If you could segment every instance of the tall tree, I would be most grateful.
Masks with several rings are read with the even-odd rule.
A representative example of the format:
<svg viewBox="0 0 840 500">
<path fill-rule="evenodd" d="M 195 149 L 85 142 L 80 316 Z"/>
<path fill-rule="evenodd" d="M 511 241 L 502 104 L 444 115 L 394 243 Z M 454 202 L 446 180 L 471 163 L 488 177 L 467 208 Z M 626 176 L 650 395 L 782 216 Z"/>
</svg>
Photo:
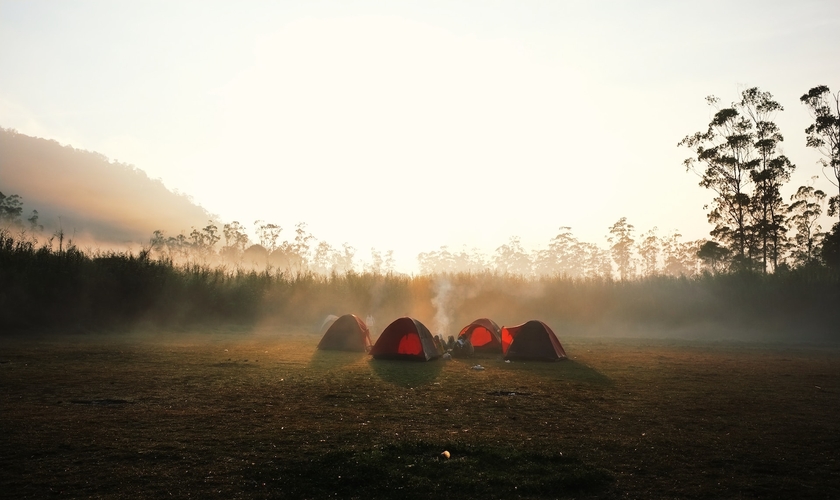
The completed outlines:
<svg viewBox="0 0 840 500">
<path fill-rule="evenodd" d="M 346 242 L 342 246 L 342 251 L 336 251 L 333 255 L 333 271 L 336 273 L 341 274 L 350 272 L 354 270 L 354 257 L 357 250 Z"/>
<path fill-rule="evenodd" d="M 609 279 L 613 276 L 612 264 L 609 251 L 602 249 L 598 245 L 587 242 L 580 242 L 576 247 L 576 257 L 577 261 L 582 263 L 584 271 L 580 274 L 585 277 L 590 278 L 599 277 Z"/>
<path fill-rule="evenodd" d="M 39 218 L 40 216 L 38 211 L 33 209 L 31 215 L 26 219 L 30 224 L 30 229 L 34 232 L 41 231 L 44 229 L 44 225 L 39 224 Z"/>
<path fill-rule="evenodd" d="M 642 267 L 642 274 L 645 276 L 653 276 L 658 274 L 659 270 L 659 260 L 661 243 L 659 238 L 656 233 L 658 228 L 654 227 L 644 235 L 638 250 L 641 259 Z"/>
<path fill-rule="evenodd" d="M 190 234 L 192 250 L 195 256 L 203 260 L 205 260 L 214 253 L 214 247 L 220 239 L 218 232 L 218 227 L 211 219 L 205 227 L 199 230 L 193 227 Z"/>
<path fill-rule="evenodd" d="M 628 223 L 626 217 L 621 217 L 614 225 L 609 228 L 610 235 L 607 239 L 611 246 L 610 250 L 621 280 L 626 280 L 631 277 L 635 272 L 635 268 L 633 260 L 633 246 L 636 241 L 632 238 L 634 226 Z"/>
<path fill-rule="evenodd" d="M 270 223 L 266 223 L 261 220 L 256 220 L 254 223 L 256 233 L 260 241 L 260 245 L 266 249 L 270 253 L 277 249 L 277 241 L 282 230 L 282 227 L 276 224 Z"/>
<path fill-rule="evenodd" d="M 365 272 L 368 272 L 377 275 L 381 274 L 384 262 L 381 252 L 375 249 L 376 248 L 371 248 L 371 262 L 369 265 L 365 265 Z"/>
<path fill-rule="evenodd" d="M 396 262 L 394 256 L 394 250 L 388 250 L 385 254 L 383 269 L 384 273 L 389 275 L 394 273 L 395 271 Z"/>
<path fill-rule="evenodd" d="M 23 205 L 21 197 L 15 194 L 6 196 L 0 191 L 0 224 L 5 224 L 20 225 L 20 219 L 23 209 Z"/>
<path fill-rule="evenodd" d="M 818 221 L 822 213 L 822 204 L 826 196 L 822 190 L 816 190 L 811 186 L 801 186 L 796 193 L 791 197 L 792 203 L 789 208 L 790 217 L 792 226 L 796 233 L 793 239 L 794 244 L 791 253 L 796 265 L 806 265 L 817 261 L 820 249 L 820 244 L 824 236 Z"/>
<path fill-rule="evenodd" d="M 233 262 L 239 263 L 249 240 L 243 225 L 237 221 L 235 221 L 223 225 L 223 232 L 225 243 L 219 254 L 224 258 Z"/>
<path fill-rule="evenodd" d="M 514 236 L 510 238 L 508 243 L 502 245 L 496 249 L 496 254 L 494 258 L 495 268 L 498 273 L 503 274 L 511 274 L 523 276 L 530 276 L 532 273 L 532 265 L 530 257 L 524 250 L 521 244 L 519 237 Z"/>
<path fill-rule="evenodd" d="M 332 256 L 336 251 L 327 241 L 320 241 L 315 248 L 313 255 L 311 268 L 313 272 L 318 274 L 327 275 L 333 270 Z"/>
<path fill-rule="evenodd" d="M 717 240 L 731 248 L 738 266 L 748 268 L 751 248 L 750 220 L 750 199 L 748 188 L 752 181 L 750 173 L 757 165 L 754 153 L 754 142 L 753 123 L 740 112 L 737 103 L 723 109 L 719 109 L 719 99 L 710 95 L 706 100 L 709 105 L 717 110 L 706 131 L 687 136 L 677 144 L 693 150 L 696 156 L 683 161 L 686 168 L 701 176 L 700 186 L 713 190 L 716 194 L 707 217 L 714 227 L 710 234 Z M 702 174 L 699 170 L 698 163 L 703 165 Z"/>
<path fill-rule="evenodd" d="M 270 251 L 271 262 L 279 268 L 291 273 L 304 273 L 310 270 L 310 254 L 311 242 L 316 238 L 306 231 L 306 224 L 302 222 L 296 224 L 295 237 L 293 241 L 284 241 L 276 250 Z"/>
<path fill-rule="evenodd" d="M 763 92 L 755 87 L 742 91 L 742 100 L 736 105 L 738 110 L 751 121 L 754 129 L 753 135 L 755 154 L 755 166 L 749 170 L 754 188 L 751 204 L 753 243 L 757 248 L 764 272 L 776 268 L 781 251 L 784 247 L 785 233 L 785 206 L 781 193 L 781 186 L 790 179 L 790 175 L 795 167 L 786 156 L 779 153 L 778 146 L 784 139 L 774 120 L 777 113 L 783 111 L 783 107 L 777 102 L 769 92 Z"/>
<path fill-rule="evenodd" d="M 583 264 L 580 260 L 579 242 L 573 235 L 569 226 L 561 226 L 558 233 L 549 243 L 548 248 L 535 252 L 534 261 L 535 274 L 540 275 L 562 275 L 574 278 L 580 278 L 585 270 Z"/>
<path fill-rule="evenodd" d="M 805 129 L 807 137 L 806 145 L 818 150 L 824 157 L 819 160 L 824 169 L 829 169 L 834 178 L 828 177 L 829 181 L 837 187 L 839 193 L 831 197 L 829 201 L 829 215 L 840 217 L 840 92 L 832 94 L 827 86 L 822 85 L 810 89 L 808 93 L 804 94 L 800 99 L 809 109 L 815 122 Z"/>
<path fill-rule="evenodd" d="M 705 266 L 713 272 L 718 272 L 724 268 L 729 252 L 727 248 L 720 245 L 714 241 L 705 241 L 700 244 L 697 252 L 697 256 Z"/>
</svg>

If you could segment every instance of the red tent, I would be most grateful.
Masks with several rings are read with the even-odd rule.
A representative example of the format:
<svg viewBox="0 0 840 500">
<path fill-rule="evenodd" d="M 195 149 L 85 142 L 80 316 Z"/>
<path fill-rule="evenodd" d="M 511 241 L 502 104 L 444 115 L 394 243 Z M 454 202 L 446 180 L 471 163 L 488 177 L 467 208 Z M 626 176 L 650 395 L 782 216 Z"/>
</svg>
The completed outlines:
<svg viewBox="0 0 840 500">
<path fill-rule="evenodd" d="M 368 328 L 362 319 L 352 314 L 346 314 L 336 319 L 333 323 L 327 330 L 316 348 L 324 350 L 333 350 L 356 351 L 367 352 L 371 347 L 371 341 Z"/>
<path fill-rule="evenodd" d="M 426 326 L 416 319 L 408 317 L 403 317 L 397 319 L 387 326 L 371 349 L 370 354 L 377 359 L 397 359 L 426 361 L 442 356 L 442 349 L 435 340 Z"/>
<path fill-rule="evenodd" d="M 458 335 L 458 339 L 469 340 L 476 352 L 501 352 L 501 331 L 499 326 L 493 321 L 487 318 L 481 318 L 474 321 L 462 329 Z"/>
<path fill-rule="evenodd" d="M 502 347 L 504 358 L 514 360 L 545 360 L 552 361 L 566 358 L 566 353 L 553 331 L 543 321 L 532 320 L 523 324 L 509 327 L 503 327 L 501 331 Z"/>
</svg>

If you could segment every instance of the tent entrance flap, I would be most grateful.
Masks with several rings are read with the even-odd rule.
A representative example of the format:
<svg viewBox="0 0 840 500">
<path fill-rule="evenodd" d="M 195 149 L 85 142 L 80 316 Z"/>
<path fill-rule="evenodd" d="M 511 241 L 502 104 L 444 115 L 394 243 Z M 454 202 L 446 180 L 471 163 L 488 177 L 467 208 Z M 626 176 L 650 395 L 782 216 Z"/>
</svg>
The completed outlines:
<svg viewBox="0 0 840 500">
<path fill-rule="evenodd" d="M 408 333 L 401 338 L 397 351 L 398 354 L 419 355 L 423 352 L 421 342 L 419 336 L 415 333 Z"/>
<path fill-rule="evenodd" d="M 488 330 L 482 327 L 474 329 L 471 335 L 470 341 L 474 347 L 480 347 L 485 345 L 493 341 L 493 338 Z"/>
</svg>

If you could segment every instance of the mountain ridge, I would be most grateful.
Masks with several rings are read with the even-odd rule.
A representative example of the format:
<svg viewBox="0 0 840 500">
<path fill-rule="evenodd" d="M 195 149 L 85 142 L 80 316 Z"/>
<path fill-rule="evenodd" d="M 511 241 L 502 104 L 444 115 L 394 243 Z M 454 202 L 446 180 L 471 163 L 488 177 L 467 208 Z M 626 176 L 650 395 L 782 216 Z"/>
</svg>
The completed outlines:
<svg viewBox="0 0 840 500">
<path fill-rule="evenodd" d="M 62 145 L 54 140 L 29 136 L 10 129 L 0 128 L 0 190 L 6 195 L 17 194 L 22 198 L 25 218 L 37 209 L 40 223 L 48 234 L 60 230 L 77 241 L 107 245 L 146 244 L 156 229 L 172 234 L 207 225 L 208 221 L 218 219 L 186 195 L 168 189 L 160 179 L 151 179 L 145 171 L 132 165 L 110 160 L 100 153 Z"/>
</svg>

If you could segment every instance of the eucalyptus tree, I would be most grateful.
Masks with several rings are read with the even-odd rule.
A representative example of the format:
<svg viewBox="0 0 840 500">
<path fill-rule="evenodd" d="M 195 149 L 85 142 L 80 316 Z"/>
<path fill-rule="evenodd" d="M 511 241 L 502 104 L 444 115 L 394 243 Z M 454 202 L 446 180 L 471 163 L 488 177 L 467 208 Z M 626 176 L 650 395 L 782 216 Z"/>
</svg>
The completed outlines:
<svg viewBox="0 0 840 500">
<path fill-rule="evenodd" d="M 150 250 L 157 253 L 161 256 L 166 257 L 172 257 L 168 254 L 167 239 L 164 230 L 155 230 L 149 242 Z"/>
<path fill-rule="evenodd" d="M 364 271 L 373 274 L 378 275 L 382 274 L 384 262 L 382 255 L 382 253 L 374 248 L 371 248 L 371 263 L 364 266 Z"/>
<path fill-rule="evenodd" d="M 719 99 L 710 95 L 706 100 L 716 111 L 706 130 L 685 137 L 677 144 L 693 150 L 695 156 L 684 161 L 685 167 L 701 176 L 700 186 L 714 191 L 716 195 L 712 202 L 707 218 L 714 227 L 710 234 L 717 240 L 731 248 L 738 266 L 748 268 L 751 251 L 750 212 L 751 199 L 748 190 L 752 182 L 750 172 L 756 168 L 754 126 L 752 122 L 742 114 L 737 103 L 723 109 L 719 108 Z"/>
<path fill-rule="evenodd" d="M 310 255 L 311 243 L 315 238 L 311 233 L 306 232 L 306 224 L 302 222 L 296 225 L 295 234 L 295 238 L 291 241 L 285 241 L 273 250 L 269 252 L 270 261 L 280 269 L 285 270 L 291 273 L 303 273 L 310 270 Z"/>
<path fill-rule="evenodd" d="M 489 268 L 484 255 L 478 248 L 469 249 L 466 245 L 463 245 L 460 251 L 452 252 L 449 257 L 454 272 L 465 273 L 477 273 L 486 271 Z"/>
<path fill-rule="evenodd" d="M 0 191 L 0 224 L 20 225 L 20 218 L 23 211 L 23 203 L 21 197 L 15 194 L 9 195 L 5 195 Z"/>
<path fill-rule="evenodd" d="M 366 264 L 364 271 L 373 274 L 390 274 L 394 272 L 394 267 L 395 263 L 394 258 L 394 250 L 389 250 L 384 254 L 375 248 L 370 248 L 370 264 Z"/>
<path fill-rule="evenodd" d="M 661 252 L 661 243 L 660 238 L 656 235 L 658 228 L 654 227 L 644 235 L 638 248 L 638 252 L 641 258 L 642 270 L 642 275 L 647 276 L 653 276 L 659 274 L 659 260 Z"/>
<path fill-rule="evenodd" d="M 706 267 L 713 272 L 718 272 L 724 269 L 729 255 L 729 250 L 723 246 L 714 241 L 705 241 L 700 244 L 697 252 L 697 256 Z"/>
<path fill-rule="evenodd" d="M 418 255 L 418 263 L 420 268 L 420 272 L 427 275 L 445 273 L 453 273 L 457 271 L 455 261 L 455 257 L 445 244 L 438 251 L 423 252 Z"/>
<path fill-rule="evenodd" d="M 805 130 L 807 138 L 806 145 L 818 150 L 823 156 L 820 160 L 824 170 L 828 169 L 833 178 L 826 176 L 838 190 L 838 194 L 831 197 L 829 201 L 829 215 L 840 217 L 840 92 L 832 94 L 827 86 L 822 85 L 812 88 L 799 99 L 808 107 L 815 121 Z"/>
<path fill-rule="evenodd" d="M 249 240 L 244 227 L 239 221 L 234 221 L 223 225 L 222 232 L 225 240 L 225 244 L 220 251 L 220 255 L 224 258 L 234 262 L 240 262 Z"/>
<path fill-rule="evenodd" d="M 662 238 L 663 268 L 663 273 L 672 276 L 689 276 L 695 274 L 698 266 L 697 259 L 698 259 L 697 252 L 701 246 L 695 242 L 688 242 L 682 241 L 682 235 L 675 230 L 670 236 Z"/>
<path fill-rule="evenodd" d="M 622 217 L 609 228 L 609 232 L 608 241 L 611 246 L 610 250 L 612 258 L 615 263 L 621 280 L 626 280 L 635 274 L 635 268 L 633 256 L 633 248 L 635 241 L 633 238 L 634 226 L 628 223 L 626 217 Z"/>
<path fill-rule="evenodd" d="M 612 264 L 610 252 L 593 243 L 586 242 L 582 242 L 575 246 L 577 256 L 577 260 L 582 263 L 583 269 L 582 276 L 588 278 L 594 278 L 598 277 L 602 278 L 611 279 L 613 275 Z"/>
<path fill-rule="evenodd" d="M 218 228 L 213 221 L 208 221 L 208 225 L 200 230 L 193 227 L 189 237 L 192 241 L 190 245 L 194 256 L 196 256 L 203 260 L 205 260 L 214 253 L 214 247 L 220 239 L 218 232 Z"/>
<path fill-rule="evenodd" d="M 753 129 L 752 135 L 755 154 L 754 166 L 750 168 L 750 174 L 754 189 L 751 199 L 752 232 L 754 236 L 753 242 L 760 256 L 763 271 L 767 272 L 771 265 L 775 269 L 785 242 L 785 204 L 781 195 L 781 186 L 790 179 L 790 175 L 795 168 L 786 156 L 780 153 L 778 146 L 784 139 L 774 120 L 777 113 L 783 111 L 783 107 L 777 102 L 769 92 L 763 92 L 755 87 L 742 91 L 742 99 L 735 107 L 752 123 Z"/>
<path fill-rule="evenodd" d="M 559 232 L 551 241 L 549 245 L 549 251 L 553 255 L 559 274 L 563 274 L 575 278 L 582 277 L 584 272 L 584 264 L 581 262 L 579 249 L 580 243 L 573 235 L 570 227 L 566 226 L 559 227 Z"/>
<path fill-rule="evenodd" d="M 319 241 L 314 250 L 312 260 L 311 268 L 314 273 L 324 275 L 328 275 L 333 269 L 333 255 L 336 251 L 327 241 Z"/>
<path fill-rule="evenodd" d="M 277 242 L 282 231 L 282 227 L 273 223 L 266 223 L 261 220 L 256 220 L 254 223 L 255 231 L 260 241 L 260 245 L 266 249 L 270 253 L 278 248 Z"/>
<path fill-rule="evenodd" d="M 39 224 L 39 219 L 40 215 L 38 211 L 33 209 L 31 215 L 27 219 L 30 225 L 30 230 L 34 232 L 42 231 L 44 229 L 43 225 Z"/>
<path fill-rule="evenodd" d="M 396 270 L 396 261 L 394 257 L 394 250 L 389 250 L 385 252 L 385 256 L 383 266 L 383 272 L 386 274 L 393 274 Z"/>
<path fill-rule="evenodd" d="M 500 274 L 511 274 L 523 276 L 530 276 L 533 271 L 531 259 L 522 246 L 519 237 L 514 236 L 510 238 L 508 243 L 502 245 L 496 249 L 496 254 L 494 258 L 495 270 Z"/>
<path fill-rule="evenodd" d="M 584 265 L 580 258 L 581 254 L 578 247 L 580 243 L 573 235 L 569 226 L 561 226 L 557 235 L 550 241 L 547 249 L 541 249 L 534 252 L 533 260 L 535 275 L 561 275 L 573 278 L 583 277 Z"/>
<path fill-rule="evenodd" d="M 824 237 L 819 220 L 822 215 L 822 205 L 827 195 L 822 190 L 816 190 L 811 186 L 801 186 L 795 194 L 791 196 L 792 204 L 788 207 L 792 229 L 797 232 L 794 236 L 791 254 L 796 264 L 805 265 L 817 262 L 820 252 L 820 244 Z"/>
<path fill-rule="evenodd" d="M 335 251 L 332 255 L 332 265 L 333 271 L 339 274 L 342 274 L 350 272 L 354 270 L 354 260 L 356 252 L 356 249 L 349 244 L 345 242 L 340 251 Z"/>
</svg>

